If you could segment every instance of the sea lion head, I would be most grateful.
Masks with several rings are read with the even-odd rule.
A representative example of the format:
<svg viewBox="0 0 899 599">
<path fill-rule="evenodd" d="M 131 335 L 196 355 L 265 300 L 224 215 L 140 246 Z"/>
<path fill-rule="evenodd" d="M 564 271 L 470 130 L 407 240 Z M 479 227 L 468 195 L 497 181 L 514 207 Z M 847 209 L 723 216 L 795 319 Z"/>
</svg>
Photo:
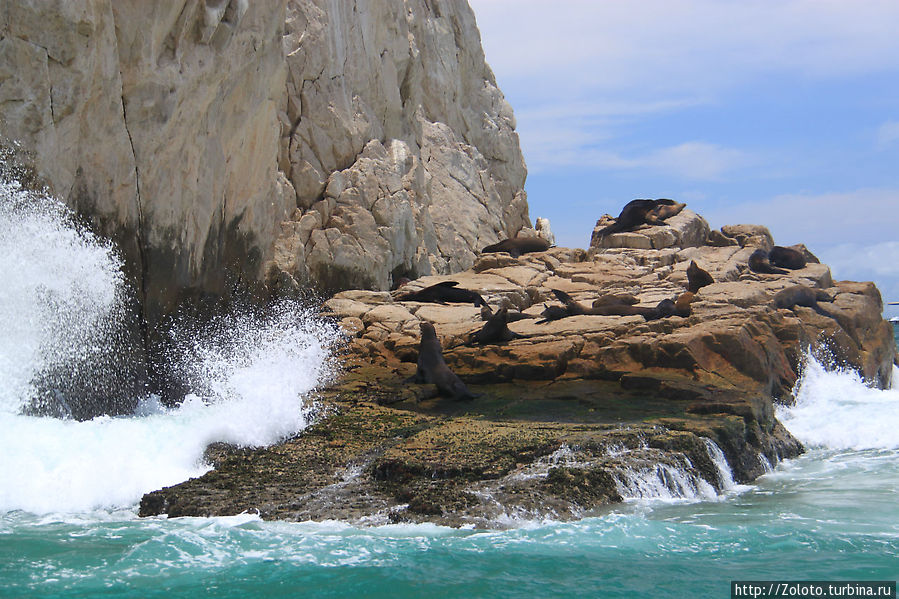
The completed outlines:
<svg viewBox="0 0 899 599">
<path fill-rule="evenodd" d="M 436 331 L 434 326 L 431 322 L 423 321 L 420 324 L 420 329 L 422 338 L 436 339 Z"/>
</svg>

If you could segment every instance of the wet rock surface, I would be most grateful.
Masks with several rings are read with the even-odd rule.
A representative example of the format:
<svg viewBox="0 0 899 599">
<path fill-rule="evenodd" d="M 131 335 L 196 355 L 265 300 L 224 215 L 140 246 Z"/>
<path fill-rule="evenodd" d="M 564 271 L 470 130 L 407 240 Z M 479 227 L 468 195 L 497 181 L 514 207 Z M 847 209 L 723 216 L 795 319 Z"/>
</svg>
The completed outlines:
<svg viewBox="0 0 899 599">
<path fill-rule="evenodd" d="M 258 510 L 264 518 L 305 519 L 337 518 L 364 524 L 403 521 L 431 521 L 450 525 L 503 526 L 519 518 L 575 518 L 646 491 L 686 497 L 713 494 L 729 485 L 728 468 L 737 482 L 751 481 L 781 459 L 799 454 L 803 448 L 774 417 L 774 402 L 789 402 L 807 350 L 832 364 L 854 368 L 874 385 L 887 386 L 896 354 L 890 325 L 882 319 L 880 294 L 872 283 L 833 282 L 828 266 L 812 262 L 783 276 L 752 273 L 745 263 L 758 244 L 771 243 L 762 227 L 743 226 L 710 236 L 702 218 L 685 210 L 666 224 L 608 237 L 623 247 L 581 249 L 555 248 L 514 258 L 502 253 L 481 256 L 470 270 L 444 277 L 423 277 L 394 292 L 345 291 L 324 302 L 323 313 L 339 322 L 347 335 L 344 375 L 316 399 L 321 413 L 314 425 L 286 442 L 266 449 L 217 448 L 214 470 L 205 476 L 144 496 L 140 514 L 206 515 Z M 715 282 L 700 289 L 690 304 L 691 314 L 646 321 L 641 316 L 580 315 L 540 323 L 544 305 L 560 305 L 551 290 L 564 290 L 584 306 L 610 294 L 631 294 L 647 308 L 684 293 L 691 260 L 710 273 Z M 522 315 L 507 326 L 522 337 L 498 344 L 468 345 L 469 335 L 483 326 L 482 311 L 473 305 L 401 301 L 401 295 L 448 279 L 481 294 L 494 312 L 503 306 Z M 434 323 L 447 365 L 480 397 L 467 402 L 441 397 L 433 386 L 404 382 L 415 372 L 421 321 Z M 820 301 L 816 307 L 775 308 L 774 295 L 796 284 L 823 291 L 834 301 Z M 669 245 L 647 249 L 633 238 L 691 240 L 678 229 L 703 232 L 712 245 Z"/>
</svg>

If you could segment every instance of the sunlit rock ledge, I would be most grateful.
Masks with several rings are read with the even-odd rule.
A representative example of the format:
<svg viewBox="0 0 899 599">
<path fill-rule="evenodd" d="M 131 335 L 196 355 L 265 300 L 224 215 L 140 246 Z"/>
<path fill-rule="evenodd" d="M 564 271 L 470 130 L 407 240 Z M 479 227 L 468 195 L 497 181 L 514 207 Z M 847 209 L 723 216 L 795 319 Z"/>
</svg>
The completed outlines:
<svg viewBox="0 0 899 599">
<path fill-rule="evenodd" d="M 774 417 L 774 402 L 789 403 L 806 354 L 831 365 L 853 368 L 874 386 L 887 387 L 897 357 L 891 327 L 882 317 L 882 300 L 874 284 L 832 280 L 830 269 L 812 258 L 804 268 L 779 275 L 750 272 L 746 262 L 753 251 L 774 245 L 766 228 L 742 225 L 712 231 L 700 216 L 686 210 L 666 223 L 608 236 L 588 250 L 556 248 L 515 258 L 503 253 L 481 255 L 471 269 L 450 276 L 421 278 L 394 292 L 344 291 L 324 302 L 323 314 L 338 321 L 347 335 L 342 378 L 318 397 L 321 416 L 315 425 L 288 441 L 268 449 L 211 448 L 209 458 L 217 468 L 203 477 L 146 495 L 140 514 L 207 515 L 259 510 L 263 517 L 303 520 L 337 518 L 363 524 L 402 521 L 431 521 L 452 525 L 504 526 L 516 518 L 576 518 L 637 493 L 700 498 L 725 491 L 732 483 L 751 481 L 781 459 L 798 455 L 803 448 Z M 537 322 L 545 305 L 557 304 L 552 289 L 564 290 L 585 306 L 607 293 L 632 293 L 646 308 L 684 292 L 691 260 L 709 272 L 715 281 L 696 292 L 690 314 L 645 321 L 641 316 L 572 316 L 549 322 Z M 448 279 L 480 293 L 495 311 L 503 305 L 531 316 L 508 324 L 522 338 L 498 344 L 470 345 L 467 337 L 483 325 L 481 310 L 473 305 L 403 301 L 401 295 Z M 434 387 L 404 382 L 416 370 L 420 321 L 434 323 L 447 363 L 479 398 L 464 402 L 438 396 Z M 774 294 L 795 284 L 823 290 L 833 299 L 811 307 L 775 308 Z"/>
</svg>

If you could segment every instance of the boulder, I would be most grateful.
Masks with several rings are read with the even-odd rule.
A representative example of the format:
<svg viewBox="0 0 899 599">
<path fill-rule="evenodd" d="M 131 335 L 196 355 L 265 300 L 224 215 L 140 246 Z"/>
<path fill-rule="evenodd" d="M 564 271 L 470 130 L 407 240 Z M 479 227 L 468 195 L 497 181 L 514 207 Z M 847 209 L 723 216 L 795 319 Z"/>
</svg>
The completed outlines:
<svg viewBox="0 0 899 599">
<path fill-rule="evenodd" d="M 700 216 L 691 210 L 685 209 L 678 214 L 667 219 L 660 225 L 642 225 L 634 231 L 611 234 L 600 238 L 597 232 L 612 222 L 610 216 L 597 221 L 591 241 L 590 250 L 596 252 L 603 248 L 660 249 L 675 247 L 680 248 L 705 245 L 709 235 L 710 229 L 708 223 Z"/>
</svg>

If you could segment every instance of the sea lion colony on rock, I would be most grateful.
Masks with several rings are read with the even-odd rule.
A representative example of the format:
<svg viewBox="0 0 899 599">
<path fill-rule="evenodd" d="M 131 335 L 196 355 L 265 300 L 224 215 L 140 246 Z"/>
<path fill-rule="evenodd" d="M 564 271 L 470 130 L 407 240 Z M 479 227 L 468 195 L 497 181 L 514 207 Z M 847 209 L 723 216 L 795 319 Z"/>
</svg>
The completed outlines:
<svg viewBox="0 0 899 599">
<path fill-rule="evenodd" d="M 578 302 L 562 289 L 550 289 L 563 306 L 545 304 L 538 324 L 578 315 L 621 316 L 640 315 L 647 321 L 674 316 L 687 317 L 692 314 L 691 304 L 701 289 L 716 282 L 710 273 L 691 260 L 686 270 L 687 279 L 686 290 L 674 299 L 663 299 L 654 307 L 636 306 L 639 300 L 630 293 L 607 294 L 597 299 L 588 307 Z M 510 331 L 508 322 L 534 316 L 517 312 L 509 312 L 507 300 L 495 313 L 477 292 L 456 288 L 457 282 L 448 281 L 399 297 L 400 300 L 473 302 L 475 306 L 481 305 L 481 316 L 486 324 L 469 334 L 469 343 L 486 344 L 506 342 L 527 337 Z M 416 382 L 435 382 L 441 394 L 461 399 L 476 397 L 469 392 L 462 382 L 445 364 L 434 327 L 431 323 L 421 323 L 422 334 Z M 603 230 L 602 234 L 627 230 L 645 223 L 657 224 L 665 218 L 679 213 L 686 204 L 663 200 L 634 200 L 626 205 L 616 222 Z M 804 254 L 793 248 L 774 246 L 770 252 L 758 249 L 749 258 L 749 270 L 768 274 L 783 274 L 807 266 Z M 772 301 L 775 308 L 792 309 L 796 306 L 809 307 L 826 316 L 830 316 L 818 306 L 818 301 L 834 301 L 826 292 L 796 284 L 777 293 Z M 516 237 L 484 248 L 484 252 L 506 251 L 516 257 L 531 251 L 545 251 L 550 245 L 542 239 Z"/>
</svg>

